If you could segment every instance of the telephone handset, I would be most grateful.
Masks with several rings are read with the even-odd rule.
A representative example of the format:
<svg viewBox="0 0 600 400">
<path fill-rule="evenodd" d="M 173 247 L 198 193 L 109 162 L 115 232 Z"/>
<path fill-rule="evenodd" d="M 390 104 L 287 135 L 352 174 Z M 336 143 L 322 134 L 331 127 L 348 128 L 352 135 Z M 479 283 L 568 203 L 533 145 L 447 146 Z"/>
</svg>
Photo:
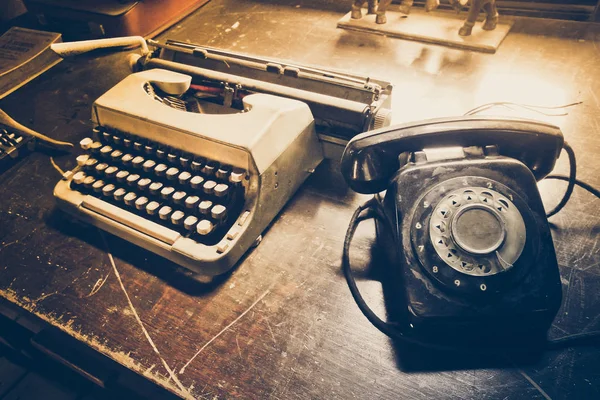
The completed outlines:
<svg viewBox="0 0 600 400">
<path fill-rule="evenodd" d="M 359 193 L 378 193 L 372 202 L 376 217 L 377 242 L 387 255 L 388 268 L 398 299 L 403 336 L 417 335 L 431 341 L 461 342 L 464 347 L 488 346 L 516 338 L 537 340 L 545 334 L 558 310 L 561 300 L 561 284 L 555 252 L 547 220 L 536 182 L 552 171 L 564 143 L 559 127 L 540 122 L 509 118 L 484 118 L 475 116 L 432 120 L 391 127 L 361 134 L 348 143 L 341 161 L 342 174 L 351 188 Z M 344 253 L 344 273 L 350 278 L 347 248 Z M 359 214 L 357 210 L 346 243 L 348 247 Z M 357 298 L 356 286 L 348 279 L 353 295 Z M 369 317 L 358 299 L 360 308 L 374 324 L 375 315 Z"/>
</svg>

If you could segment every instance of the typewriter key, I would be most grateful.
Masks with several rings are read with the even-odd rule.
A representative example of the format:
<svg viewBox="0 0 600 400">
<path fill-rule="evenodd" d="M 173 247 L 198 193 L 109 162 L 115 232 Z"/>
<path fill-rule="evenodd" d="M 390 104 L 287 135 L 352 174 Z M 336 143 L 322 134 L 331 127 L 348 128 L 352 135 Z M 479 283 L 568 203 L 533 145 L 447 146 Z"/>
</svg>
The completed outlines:
<svg viewBox="0 0 600 400">
<path fill-rule="evenodd" d="M 231 171 L 232 170 L 228 167 L 226 166 L 222 166 L 217 170 L 216 175 L 216 177 L 219 179 L 227 179 L 228 176 Z"/>
<path fill-rule="evenodd" d="M 83 183 L 86 188 L 91 188 L 93 183 L 94 183 L 96 179 L 92 176 L 86 176 L 88 177 L 84 178 Z"/>
<path fill-rule="evenodd" d="M 112 196 L 116 188 L 115 187 L 113 184 L 108 184 L 102 188 L 102 194 L 105 196 Z"/>
<path fill-rule="evenodd" d="M 124 200 L 126 205 L 132 206 L 137 198 L 137 195 L 133 192 L 129 192 L 124 196 Z"/>
<path fill-rule="evenodd" d="M 124 170 L 122 170 L 116 173 L 116 178 L 118 182 L 124 182 L 129 175 L 129 172 Z"/>
<path fill-rule="evenodd" d="M 191 179 L 191 175 L 189 172 L 185 171 L 179 174 L 178 179 L 180 184 L 183 185 L 187 184 L 190 180 Z"/>
<path fill-rule="evenodd" d="M 123 141 L 123 146 L 127 148 L 131 148 L 132 146 L 132 141 L 130 139 L 126 138 L 124 138 Z"/>
<path fill-rule="evenodd" d="M 153 146 L 147 145 L 144 148 L 144 152 L 149 155 L 152 155 L 154 153 L 155 149 Z"/>
<path fill-rule="evenodd" d="M 105 176 L 108 178 L 113 178 L 116 174 L 118 170 L 118 168 L 114 166 L 110 166 L 105 169 Z"/>
<path fill-rule="evenodd" d="M 221 205 L 215 205 L 211 210 L 211 215 L 215 220 L 220 221 L 224 220 L 226 216 L 227 212 L 227 210 L 225 206 Z"/>
<path fill-rule="evenodd" d="M 156 156 L 161 160 L 166 158 L 166 153 L 165 151 L 161 149 L 157 149 L 156 152 Z"/>
<path fill-rule="evenodd" d="M 235 184 L 242 182 L 242 181 L 244 177 L 244 171 L 238 170 L 233 170 L 229 176 L 229 181 Z"/>
<path fill-rule="evenodd" d="M 165 187 L 161 190 L 160 194 L 163 199 L 167 199 L 172 195 L 175 190 L 173 187 Z"/>
<path fill-rule="evenodd" d="M 91 145 L 94 143 L 93 139 L 89 138 L 85 138 L 80 141 L 80 145 L 82 149 L 86 150 L 90 149 Z"/>
<path fill-rule="evenodd" d="M 185 203 L 186 208 L 195 208 L 199 201 L 200 200 L 198 196 L 190 196 L 186 198 Z"/>
<path fill-rule="evenodd" d="M 105 182 L 102 180 L 97 180 L 93 183 L 92 187 L 94 191 L 100 193 L 102 189 L 105 185 Z"/>
<path fill-rule="evenodd" d="M 159 216 L 161 220 L 168 220 L 170 215 L 172 211 L 172 208 L 168 206 L 164 206 L 160 208 L 159 212 Z"/>
<path fill-rule="evenodd" d="M 78 166 L 84 166 L 88 160 L 89 158 L 90 157 L 86 154 L 81 154 L 83 155 L 79 155 L 76 159 L 76 163 L 77 161 Z"/>
<path fill-rule="evenodd" d="M 121 162 L 126 166 L 130 164 L 134 157 L 130 154 L 126 154 L 121 158 Z"/>
<path fill-rule="evenodd" d="M 77 171 L 79 172 L 75 173 L 72 179 L 76 184 L 82 184 L 86 176 L 86 174 L 82 171 Z"/>
<path fill-rule="evenodd" d="M 104 163 L 100 163 L 96 165 L 95 169 L 98 174 L 102 175 L 107 168 L 108 168 L 108 164 Z"/>
<path fill-rule="evenodd" d="M 208 214 L 210 209 L 212 206 L 212 202 L 208 200 L 205 200 L 199 203 L 198 209 L 201 214 L 205 214 L 206 215 Z"/>
<path fill-rule="evenodd" d="M 134 142 L 133 144 L 134 150 L 139 152 L 143 151 L 143 149 L 144 145 L 142 143 L 138 142 Z"/>
<path fill-rule="evenodd" d="M 146 178 L 141 178 L 137 183 L 138 188 L 143 191 L 143 190 L 147 189 L 152 182 L 150 179 Z"/>
<path fill-rule="evenodd" d="M 120 146 L 121 145 L 123 141 L 121 137 L 119 136 L 113 135 L 112 139 L 114 143 L 118 146 Z"/>
<path fill-rule="evenodd" d="M 189 168 L 190 164 L 190 159 L 191 158 L 182 156 L 182 157 L 179 158 L 179 162 L 182 167 L 185 168 Z"/>
<path fill-rule="evenodd" d="M 135 206 L 137 210 L 144 210 L 149 200 L 147 197 L 142 196 L 142 197 L 137 198 L 137 199 L 135 202 Z"/>
<path fill-rule="evenodd" d="M 177 204 L 181 204 L 183 200 L 187 195 L 187 193 L 183 191 L 176 191 L 173 195 L 172 197 L 174 202 Z"/>
<path fill-rule="evenodd" d="M 160 177 L 165 175 L 166 170 L 167 172 L 168 167 L 164 164 L 159 164 L 155 167 L 154 171 L 156 175 Z"/>
<path fill-rule="evenodd" d="M 176 154 L 170 153 L 167 156 L 167 158 L 168 162 L 172 163 L 176 163 L 178 159 L 178 156 Z"/>
<path fill-rule="evenodd" d="M 168 180 L 174 180 L 177 176 L 179 174 L 179 170 L 173 166 L 166 171 L 166 176 Z"/>
<path fill-rule="evenodd" d="M 89 170 L 90 169 L 94 168 L 94 167 L 98 162 L 98 160 L 94 158 L 90 157 L 86 162 L 85 164 L 85 168 Z"/>
<path fill-rule="evenodd" d="M 140 175 L 136 174 L 130 174 L 127 178 L 126 180 L 129 185 L 131 186 L 135 185 L 136 182 L 140 179 Z"/>
<path fill-rule="evenodd" d="M 196 229 L 198 234 L 203 235 L 207 235 L 212 232 L 213 228 L 214 230 L 214 225 L 211 221 L 207 220 L 202 220 L 197 224 Z"/>
<path fill-rule="evenodd" d="M 112 153 L 113 149 L 111 146 L 105 145 L 100 149 L 100 153 L 102 155 L 100 156 L 107 157 Z"/>
<path fill-rule="evenodd" d="M 132 166 L 135 168 L 141 168 L 145 160 L 144 158 L 140 156 L 136 156 L 132 161 Z"/>
<path fill-rule="evenodd" d="M 127 192 L 126 190 L 122 188 L 119 188 L 114 191 L 113 196 L 115 200 L 119 201 L 123 200 L 123 199 Z"/>
<path fill-rule="evenodd" d="M 151 194 L 156 195 L 158 194 L 161 189 L 162 189 L 163 185 L 161 182 L 154 182 L 149 185 L 149 190 Z"/>
<path fill-rule="evenodd" d="M 102 132 L 102 139 L 107 143 L 111 142 L 112 138 L 112 135 L 110 133 L 106 132 Z"/>
<path fill-rule="evenodd" d="M 190 183 L 192 188 L 196 189 L 200 188 L 200 187 L 204 181 L 204 178 L 200 176 L 195 176 L 191 178 Z"/>
<path fill-rule="evenodd" d="M 172 212 L 174 213 L 171 216 L 171 222 L 175 225 L 180 225 L 182 224 L 185 217 L 185 214 L 181 211 L 177 210 L 179 211 Z"/>
<path fill-rule="evenodd" d="M 202 162 L 195 160 L 191 162 L 191 169 L 196 172 L 201 171 L 202 167 Z"/>
<path fill-rule="evenodd" d="M 155 167 L 156 163 L 155 161 L 151 160 L 146 160 L 143 164 L 142 166 L 144 171 L 147 172 L 149 172 Z"/>
<path fill-rule="evenodd" d="M 216 188 L 217 183 L 214 181 L 209 180 L 204 183 L 203 188 L 204 193 L 208 194 L 209 195 L 213 193 L 215 186 Z"/>
<path fill-rule="evenodd" d="M 208 176 L 212 176 L 215 172 L 216 168 L 217 169 L 215 164 L 211 163 L 208 163 L 204 165 L 204 166 L 201 170 L 202 173 Z"/>
<path fill-rule="evenodd" d="M 184 228 L 187 230 L 193 230 L 198 221 L 198 218 L 194 216 L 188 216 L 184 221 Z"/>
<path fill-rule="evenodd" d="M 90 145 L 89 150 L 94 153 L 97 153 L 103 146 L 104 145 L 100 142 L 95 141 Z"/>
<path fill-rule="evenodd" d="M 114 150 L 110 155 L 111 159 L 114 161 L 118 161 L 123 155 L 123 153 L 119 150 Z"/>
<path fill-rule="evenodd" d="M 226 197 L 229 192 L 229 186 L 226 184 L 217 184 L 214 189 L 214 193 L 216 197 L 222 198 Z"/>
<path fill-rule="evenodd" d="M 147 214 L 151 215 L 155 215 L 160 206 L 160 204 L 159 203 L 155 201 L 150 201 L 146 206 L 146 210 Z"/>
</svg>

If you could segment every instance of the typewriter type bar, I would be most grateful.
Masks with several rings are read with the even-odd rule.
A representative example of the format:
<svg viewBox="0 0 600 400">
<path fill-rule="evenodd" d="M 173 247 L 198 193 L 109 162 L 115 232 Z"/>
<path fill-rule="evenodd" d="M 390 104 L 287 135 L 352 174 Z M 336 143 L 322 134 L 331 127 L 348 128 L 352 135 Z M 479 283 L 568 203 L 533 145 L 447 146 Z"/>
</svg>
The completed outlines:
<svg viewBox="0 0 600 400">
<path fill-rule="evenodd" d="M 359 75 L 313 67 L 303 66 L 293 63 L 256 57 L 213 48 L 169 40 L 164 44 L 149 39 L 148 44 L 158 49 L 151 54 L 138 60 L 137 67 L 141 69 L 161 68 L 187 74 L 193 77 L 193 83 L 211 86 L 220 89 L 225 102 L 241 93 L 265 93 L 302 101 L 308 105 L 315 119 L 317 133 L 322 141 L 342 147 L 351 137 L 368 130 L 388 126 L 391 121 L 391 101 L 392 85 L 388 82 Z"/>
<path fill-rule="evenodd" d="M 262 94 L 253 94 L 243 97 L 241 109 L 203 100 L 201 95 L 211 95 L 210 90 L 203 92 L 192 88 L 190 77 L 172 71 L 153 69 L 130 75 L 94 102 L 93 118 L 97 125 L 93 137 L 82 140 L 81 146 L 84 151 L 77 159 L 78 167 L 71 171 L 56 185 L 54 193 L 60 208 L 86 221 L 175 262 L 195 274 L 209 277 L 221 274 L 232 268 L 257 239 L 287 201 L 323 158 L 314 127 L 314 121 L 307 105 L 294 100 Z"/>
</svg>

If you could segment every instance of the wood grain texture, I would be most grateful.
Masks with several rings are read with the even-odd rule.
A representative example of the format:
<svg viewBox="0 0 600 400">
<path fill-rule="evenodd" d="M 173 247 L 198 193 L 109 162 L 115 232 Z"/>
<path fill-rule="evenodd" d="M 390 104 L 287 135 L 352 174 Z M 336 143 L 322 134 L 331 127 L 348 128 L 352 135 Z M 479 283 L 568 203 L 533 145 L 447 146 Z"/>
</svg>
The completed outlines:
<svg viewBox="0 0 600 400">
<path fill-rule="evenodd" d="M 560 398 L 596 398 L 600 396 L 600 349 L 582 348 L 548 353 L 533 363 L 522 365 L 500 360 L 480 360 L 474 364 L 462 363 L 463 355 L 448 356 L 446 365 L 406 371 L 400 361 L 408 352 L 394 345 L 367 322 L 353 302 L 339 268 L 344 233 L 354 208 L 367 197 L 355 195 L 346 187 L 335 162 L 323 163 L 274 221 L 260 245 L 248 254 L 234 271 L 211 285 L 202 285 L 173 274 L 169 262 L 108 234 L 105 243 L 96 229 L 73 222 L 55 208 L 51 190 L 60 177 L 44 154 L 32 154 L 0 177 L 0 295 L 139 374 L 181 396 L 191 398 L 380 398 L 384 399 L 473 398 L 499 399 Z M 466 52 L 335 29 L 337 19 L 348 10 L 332 2 L 300 1 L 213 1 L 161 36 L 260 55 L 349 70 L 379 77 L 395 83 L 393 103 L 394 123 L 461 113 L 490 101 L 511 101 L 551 106 L 583 100 L 564 117 L 540 117 L 560 125 L 579 158 L 579 177 L 599 187 L 600 117 L 600 31 L 596 25 L 567 22 L 519 19 L 495 56 Z M 90 108 L 95 99 L 127 75 L 126 53 L 100 53 L 67 60 L 0 102 L 0 107 L 24 124 L 63 140 L 77 142 L 91 133 Z M 551 220 L 564 288 L 564 302 L 550 334 L 554 336 L 600 329 L 600 254 L 598 249 L 599 201 L 578 189 L 566 209 Z M 374 235 L 372 225 L 365 224 L 358 230 L 352 254 L 358 268 L 369 266 Z M 367 300 L 380 315 L 385 315 L 381 284 L 367 275 L 359 282 Z M 539 185 L 549 207 L 563 191 L 564 184 L 549 182 Z M 74 166 L 73 155 L 54 158 L 64 170 Z M 566 173 L 566 164 L 561 158 L 556 172 Z"/>
</svg>

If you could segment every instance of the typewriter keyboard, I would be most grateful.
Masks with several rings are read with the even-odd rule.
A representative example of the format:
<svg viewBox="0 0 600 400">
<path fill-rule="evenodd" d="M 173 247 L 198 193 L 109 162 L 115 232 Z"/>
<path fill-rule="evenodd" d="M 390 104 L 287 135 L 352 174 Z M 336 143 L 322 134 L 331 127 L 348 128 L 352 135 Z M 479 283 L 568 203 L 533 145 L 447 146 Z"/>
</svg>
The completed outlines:
<svg viewBox="0 0 600 400">
<path fill-rule="evenodd" d="M 24 137 L 18 133 L 5 129 L 0 126 L 0 163 L 3 163 L 4 161 L 12 158 L 13 159 L 17 157 L 19 153 L 19 148 L 24 145 L 26 141 Z"/>
<path fill-rule="evenodd" d="M 86 152 L 76 159 L 80 168 L 72 177 L 70 188 L 97 198 L 175 231 L 200 243 L 213 245 L 220 241 L 238 217 L 244 204 L 244 184 L 246 172 L 214 161 L 200 158 L 132 135 L 97 127 L 93 138 L 85 138 L 79 143 Z"/>
</svg>

